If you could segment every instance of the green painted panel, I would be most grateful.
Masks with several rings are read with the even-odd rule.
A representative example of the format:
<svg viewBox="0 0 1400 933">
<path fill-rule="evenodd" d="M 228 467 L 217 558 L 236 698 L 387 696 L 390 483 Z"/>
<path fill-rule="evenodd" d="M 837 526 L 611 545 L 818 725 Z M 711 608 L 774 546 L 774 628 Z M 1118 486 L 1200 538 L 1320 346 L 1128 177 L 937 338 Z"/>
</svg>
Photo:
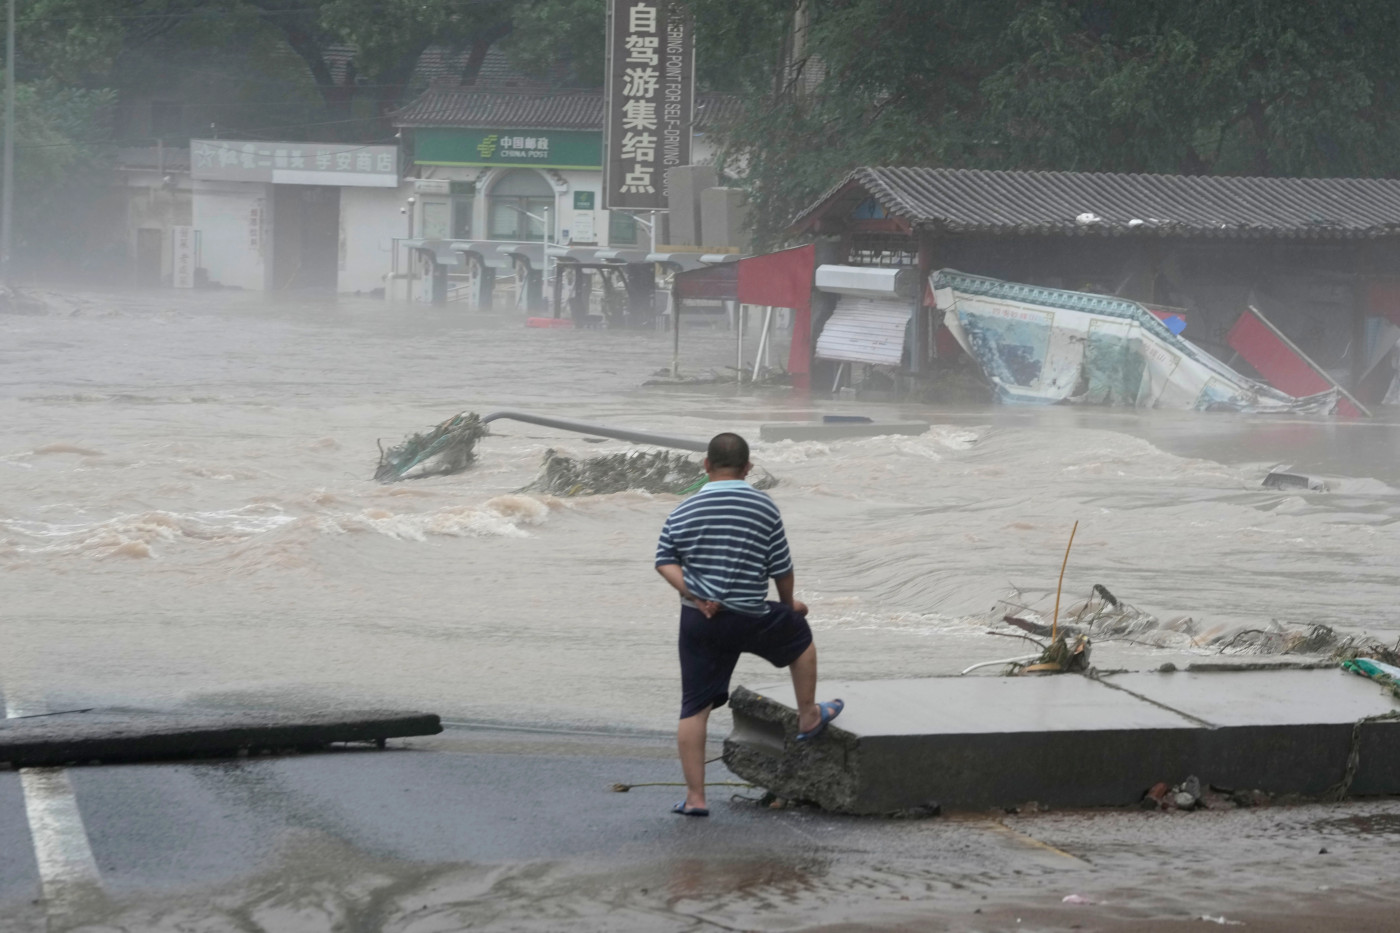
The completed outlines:
<svg viewBox="0 0 1400 933">
<path fill-rule="evenodd" d="M 489 167 L 534 167 L 596 169 L 602 167 L 602 132 L 589 131 L 443 129 L 414 130 L 415 163 L 427 165 L 455 165 Z"/>
</svg>

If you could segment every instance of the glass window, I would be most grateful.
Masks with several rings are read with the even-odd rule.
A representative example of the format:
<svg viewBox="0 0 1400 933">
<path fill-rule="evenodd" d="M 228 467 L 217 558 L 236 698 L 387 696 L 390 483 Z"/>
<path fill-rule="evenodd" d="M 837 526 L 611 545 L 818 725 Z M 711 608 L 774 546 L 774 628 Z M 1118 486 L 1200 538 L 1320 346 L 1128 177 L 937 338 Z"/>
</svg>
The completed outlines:
<svg viewBox="0 0 1400 933">
<path fill-rule="evenodd" d="M 452 235 L 454 239 L 470 239 L 472 235 L 472 216 L 474 205 L 474 199 L 470 197 L 454 197 L 453 202 L 453 220 Z"/>
<path fill-rule="evenodd" d="M 615 210 L 609 212 L 609 230 L 608 243 L 613 246 L 622 245 L 637 245 L 638 225 L 632 215 Z"/>
<path fill-rule="evenodd" d="M 449 229 L 450 205 L 444 202 L 426 201 L 422 203 L 421 236 L 425 239 L 444 239 L 448 237 Z"/>
<path fill-rule="evenodd" d="M 514 170 L 505 174 L 492 188 L 488 198 L 488 236 L 493 239 L 518 240 L 536 240 L 544 238 L 544 219 L 548 213 L 550 225 L 554 227 L 554 191 L 547 181 L 536 172 L 528 170 Z"/>
</svg>

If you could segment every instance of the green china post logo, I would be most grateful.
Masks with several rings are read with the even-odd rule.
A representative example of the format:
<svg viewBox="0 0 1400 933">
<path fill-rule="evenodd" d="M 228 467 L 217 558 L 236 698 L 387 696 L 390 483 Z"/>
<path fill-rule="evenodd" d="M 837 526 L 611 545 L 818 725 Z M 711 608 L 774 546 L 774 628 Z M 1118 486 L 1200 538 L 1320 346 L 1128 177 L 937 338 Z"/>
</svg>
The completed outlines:
<svg viewBox="0 0 1400 933">
<path fill-rule="evenodd" d="M 485 130 L 442 128 L 424 128 L 414 132 L 415 163 L 422 165 L 437 165 L 523 167 L 578 169 L 596 169 L 602 167 L 602 134 L 596 131 L 532 130 Z"/>
</svg>

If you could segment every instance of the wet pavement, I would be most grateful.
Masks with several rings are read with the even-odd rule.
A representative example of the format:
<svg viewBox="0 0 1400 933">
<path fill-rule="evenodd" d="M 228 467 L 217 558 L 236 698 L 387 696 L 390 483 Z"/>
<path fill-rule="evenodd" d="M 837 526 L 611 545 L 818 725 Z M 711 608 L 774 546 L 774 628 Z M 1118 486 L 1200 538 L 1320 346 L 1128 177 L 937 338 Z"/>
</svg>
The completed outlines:
<svg viewBox="0 0 1400 933">
<path fill-rule="evenodd" d="M 440 737 L 397 741 L 394 748 L 220 761 L 68 768 L 101 889 L 72 894 L 67 903 L 44 902 L 15 772 L 0 772 L 0 931 L 114 931 L 357 931 L 500 930 L 1137 929 L 1142 921 L 1182 923 L 1208 916 L 1279 930 L 1310 914 L 1333 915 L 1348 929 L 1385 929 L 1400 903 L 1390 866 L 1400 833 L 1400 800 L 1278 806 L 1249 810 L 1149 813 L 1133 809 L 964 813 L 917 820 L 840 817 L 805 808 L 769 809 L 751 802 L 757 791 L 714 786 L 710 819 L 679 818 L 667 812 L 680 790 L 666 785 L 615 792 L 612 785 L 677 781 L 669 738 L 450 729 Z M 712 764 L 710 781 L 735 780 Z M 1069 894 L 1093 903 L 1064 903 Z"/>
</svg>

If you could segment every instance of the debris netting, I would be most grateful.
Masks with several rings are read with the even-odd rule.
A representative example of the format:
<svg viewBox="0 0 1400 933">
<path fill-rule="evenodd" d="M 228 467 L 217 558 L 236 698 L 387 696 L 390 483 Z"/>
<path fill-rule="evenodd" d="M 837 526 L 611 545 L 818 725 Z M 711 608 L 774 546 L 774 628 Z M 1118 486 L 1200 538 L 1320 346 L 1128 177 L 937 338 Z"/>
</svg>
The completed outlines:
<svg viewBox="0 0 1400 933">
<path fill-rule="evenodd" d="M 578 460 L 551 449 L 546 451 L 538 477 L 521 492 L 538 492 L 567 497 L 634 491 L 681 494 L 696 490 L 707 481 L 700 460 L 693 456 L 664 450 L 650 451 L 632 450 Z M 763 470 L 755 470 L 750 482 L 758 489 L 767 489 L 777 485 L 777 479 Z"/>
<path fill-rule="evenodd" d="M 412 435 L 401 444 L 387 450 L 380 446 L 380 457 L 374 478 L 382 483 L 456 473 L 463 470 L 475 460 L 475 448 L 478 441 L 490 431 L 475 412 L 464 412 L 447 419 L 428 431 Z"/>
<path fill-rule="evenodd" d="M 547 450 L 537 478 L 521 490 L 567 497 L 635 491 L 654 493 L 685 494 L 699 489 L 707 480 L 700 457 L 666 450 L 632 450 L 586 458 L 571 458 L 551 448 Z M 400 444 L 387 450 L 382 447 L 374 478 L 384 483 L 462 472 L 476 459 L 476 443 L 490 432 L 477 413 L 466 411 L 444 421 L 430 429 L 407 438 Z M 778 480 L 762 469 L 755 469 L 749 479 L 758 490 L 776 487 Z"/>
<path fill-rule="evenodd" d="M 1095 641 L 1121 641 L 1139 645 L 1172 649 L 1207 649 L 1234 655 L 1308 655 L 1338 659 L 1362 656 L 1393 658 L 1400 647 L 1385 644 L 1369 636 L 1342 633 L 1325 624 L 1287 625 L 1274 620 L 1264 627 L 1207 626 L 1186 615 L 1164 622 L 1116 597 L 1105 587 L 1096 583 L 1087 598 L 1063 611 L 1058 621 L 1059 634 L 1072 639 L 1081 634 Z M 988 620 L 994 630 L 1010 624 L 1044 647 L 1038 639 L 1048 639 L 1052 631 L 1052 612 L 1027 606 L 1018 592 L 1015 597 L 997 601 Z"/>
</svg>

